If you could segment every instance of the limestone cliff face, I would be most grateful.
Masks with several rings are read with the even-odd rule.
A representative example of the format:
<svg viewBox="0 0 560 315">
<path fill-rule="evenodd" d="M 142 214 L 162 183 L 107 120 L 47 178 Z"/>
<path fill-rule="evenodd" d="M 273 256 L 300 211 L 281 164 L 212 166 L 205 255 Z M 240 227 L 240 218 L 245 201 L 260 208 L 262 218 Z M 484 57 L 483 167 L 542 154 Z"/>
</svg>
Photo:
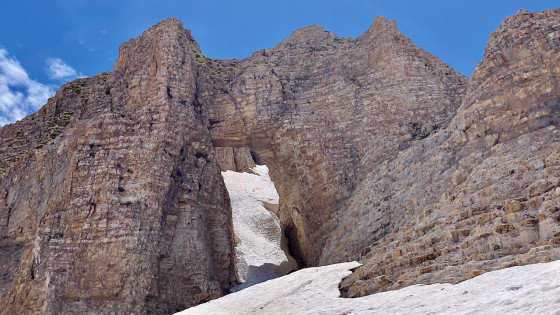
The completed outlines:
<svg viewBox="0 0 560 315">
<path fill-rule="evenodd" d="M 68 83 L 39 112 L 0 130 L 0 242 L 0 267 L 5 271 L 0 280 L 0 309 L 7 313 L 69 313 L 89 310 L 143 313 L 168 313 L 218 296 L 235 283 L 230 202 L 219 169 L 244 170 L 253 160 L 267 164 L 280 196 L 279 214 L 285 243 L 301 267 L 357 259 L 365 263 L 340 285 L 345 296 L 356 296 L 416 283 L 455 282 L 487 270 L 559 258 L 560 152 L 557 129 L 559 124 L 560 10 L 535 13 L 521 12 L 505 21 L 491 37 L 484 57 L 470 80 L 418 47 L 397 30 L 396 24 L 381 17 L 357 39 L 342 39 L 316 25 L 298 30 L 274 48 L 262 50 L 243 60 L 217 60 L 204 57 L 188 31 L 176 20 L 168 19 L 123 45 L 113 72 Z"/>
<path fill-rule="evenodd" d="M 248 146 L 267 164 L 280 195 L 280 218 L 293 255 L 301 266 L 314 265 L 346 260 L 347 253 L 322 250 L 331 242 L 347 244 L 344 236 L 332 234 L 340 215 L 349 214 L 346 203 L 360 185 L 364 178 L 375 166 L 395 157 L 400 150 L 407 147 L 424 133 L 447 126 L 460 102 L 467 80 L 435 57 L 417 47 L 398 31 L 395 23 L 381 17 L 376 19 L 370 29 L 357 39 L 343 39 L 317 26 L 299 29 L 273 49 L 261 51 L 242 61 L 209 61 L 200 68 L 202 83 L 198 85 L 201 102 L 209 111 L 210 127 L 214 143 L 219 146 Z"/>
<path fill-rule="evenodd" d="M 206 117 L 195 99 L 197 70 L 196 57 L 199 48 L 180 22 L 172 19 L 163 22 L 123 45 L 113 73 L 68 83 L 37 113 L 18 123 L 0 130 L 3 151 L 11 150 L 5 143 L 30 144 L 1 177 L 0 187 L 0 263 L 2 272 L 0 296 L 0 314 L 49 314 L 97 312 L 144 313 L 170 313 L 221 295 L 236 282 L 232 253 L 233 247 L 229 199 L 215 159 Z"/>
<path fill-rule="evenodd" d="M 560 135 L 558 131 L 560 120 L 560 10 L 534 13 L 523 11 L 505 20 L 490 38 L 484 57 L 475 70 L 460 108 L 448 127 L 428 137 L 399 154 L 397 158 L 377 168 L 366 180 L 362 189 L 353 196 L 349 209 L 357 209 L 361 205 L 369 205 L 358 213 L 362 221 L 354 225 L 351 216 L 342 216 L 338 229 L 348 242 L 363 248 L 360 259 L 365 264 L 341 284 L 342 292 L 349 296 L 359 296 L 382 290 L 392 289 L 415 283 L 458 282 L 486 271 L 517 265 L 560 259 L 560 227 L 558 213 L 560 202 Z M 364 232 L 381 229 L 386 233 L 381 237 L 364 238 Z M 344 251 L 340 242 L 335 250 Z M 380 221 L 364 219 L 376 216 Z"/>
</svg>

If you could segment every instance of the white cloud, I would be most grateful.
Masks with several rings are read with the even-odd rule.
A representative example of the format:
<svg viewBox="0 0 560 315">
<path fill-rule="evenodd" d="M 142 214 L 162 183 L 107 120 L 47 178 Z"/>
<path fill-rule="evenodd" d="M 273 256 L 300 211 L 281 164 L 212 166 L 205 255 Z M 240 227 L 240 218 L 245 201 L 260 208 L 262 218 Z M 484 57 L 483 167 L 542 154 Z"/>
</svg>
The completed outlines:
<svg viewBox="0 0 560 315">
<path fill-rule="evenodd" d="M 65 79 L 76 78 L 78 75 L 75 69 L 68 65 L 62 60 L 59 58 L 47 58 L 46 62 L 47 64 L 46 72 L 50 79 Z"/>
<path fill-rule="evenodd" d="M 35 111 L 47 102 L 48 98 L 54 95 L 55 91 L 54 87 L 49 85 L 45 85 L 30 79 L 26 71 L 15 58 L 10 57 L 7 50 L 0 48 L 0 127 L 6 124 L 12 123 Z"/>
</svg>

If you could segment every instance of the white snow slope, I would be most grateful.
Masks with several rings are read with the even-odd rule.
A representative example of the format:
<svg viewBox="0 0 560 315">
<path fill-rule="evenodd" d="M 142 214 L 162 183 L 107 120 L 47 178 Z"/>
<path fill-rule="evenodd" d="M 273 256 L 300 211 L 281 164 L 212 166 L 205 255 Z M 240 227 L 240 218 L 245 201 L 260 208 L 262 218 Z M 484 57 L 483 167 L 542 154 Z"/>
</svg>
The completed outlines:
<svg viewBox="0 0 560 315">
<path fill-rule="evenodd" d="M 560 261 L 515 267 L 489 272 L 455 285 L 449 284 L 416 285 L 393 291 L 379 293 L 361 298 L 348 299 L 339 297 L 338 285 L 340 280 L 351 273 L 349 269 L 360 265 L 356 262 L 352 262 L 300 270 L 291 274 L 261 283 L 240 291 L 178 313 L 183 315 L 190 314 L 408 314 L 560 314 Z"/>
<path fill-rule="evenodd" d="M 293 259 L 289 259 L 281 247 L 281 234 L 280 221 L 273 211 L 277 211 L 279 197 L 274 185 L 268 174 L 268 168 L 264 165 L 258 165 L 252 170 L 257 174 L 243 173 L 231 171 L 221 172 L 230 197 L 232 208 L 232 215 L 236 245 L 236 265 L 238 277 L 243 283 L 231 291 L 236 291 L 257 283 L 284 275 L 290 271 L 296 269 L 297 265 Z"/>
</svg>

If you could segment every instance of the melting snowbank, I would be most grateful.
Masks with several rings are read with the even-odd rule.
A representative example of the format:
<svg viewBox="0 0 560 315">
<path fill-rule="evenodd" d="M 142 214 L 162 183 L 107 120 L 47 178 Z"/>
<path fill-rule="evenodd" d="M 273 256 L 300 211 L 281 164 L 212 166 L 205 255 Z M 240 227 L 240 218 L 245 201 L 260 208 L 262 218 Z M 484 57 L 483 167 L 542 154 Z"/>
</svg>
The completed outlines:
<svg viewBox="0 0 560 315">
<path fill-rule="evenodd" d="M 222 172 L 227 189 L 231 200 L 234 230 L 236 245 L 237 269 L 239 280 L 245 282 L 232 290 L 235 291 L 263 281 L 283 275 L 294 269 L 297 265 L 293 259 L 289 259 L 281 248 L 281 231 L 279 219 L 272 211 L 276 210 L 279 202 L 279 197 L 273 183 L 269 178 L 268 169 L 265 165 L 258 165 L 252 170 L 257 174 L 243 173 L 231 171 Z"/>
<path fill-rule="evenodd" d="M 455 285 L 449 284 L 415 285 L 398 290 L 380 293 L 360 298 L 348 299 L 339 297 L 338 285 L 342 278 L 350 274 L 350 269 L 360 265 L 354 262 L 304 269 L 285 276 L 262 283 L 184 311 L 179 314 L 363 314 L 504 314 L 560 314 L 560 261 L 515 267 L 489 272 L 474 278 Z"/>
</svg>

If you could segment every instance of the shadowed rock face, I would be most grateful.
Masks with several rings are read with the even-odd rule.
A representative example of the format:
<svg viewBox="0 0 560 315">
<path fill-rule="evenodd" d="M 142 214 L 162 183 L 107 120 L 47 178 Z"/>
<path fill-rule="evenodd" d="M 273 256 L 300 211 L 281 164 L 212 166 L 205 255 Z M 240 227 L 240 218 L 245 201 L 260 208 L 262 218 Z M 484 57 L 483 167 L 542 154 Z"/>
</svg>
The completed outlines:
<svg viewBox="0 0 560 315">
<path fill-rule="evenodd" d="M 0 308 L 7 313 L 69 313 L 89 310 L 143 313 L 168 313 L 214 298 L 235 284 L 230 203 L 219 170 L 250 165 L 249 156 L 268 165 L 280 196 L 279 217 L 290 253 L 302 267 L 359 259 L 365 264 L 340 284 L 344 295 L 357 296 L 414 283 L 455 282 L 491 269 L 558 258 L 559 228 L 558 224 L 560 151 L 558 137 L 560 20 L 560 11 L 522 12 L 507 20 L 491 37 L 485 56 L 469 80 L 417 46 L 399 32 L 394 22 L 379 17 L 363 35 L 355 39 L 342 39 L 316 26 L 300 29 L 273 49 L 262 50 L 241 61 L 206 59 L 188 32 L 175 19 L 168 19 L 123 45 L 114 72 L 68 83 L 39 112 L 0 130 L 0 220 L 0 267 L 5 270 L 0 281 Z"/>
</svg>

